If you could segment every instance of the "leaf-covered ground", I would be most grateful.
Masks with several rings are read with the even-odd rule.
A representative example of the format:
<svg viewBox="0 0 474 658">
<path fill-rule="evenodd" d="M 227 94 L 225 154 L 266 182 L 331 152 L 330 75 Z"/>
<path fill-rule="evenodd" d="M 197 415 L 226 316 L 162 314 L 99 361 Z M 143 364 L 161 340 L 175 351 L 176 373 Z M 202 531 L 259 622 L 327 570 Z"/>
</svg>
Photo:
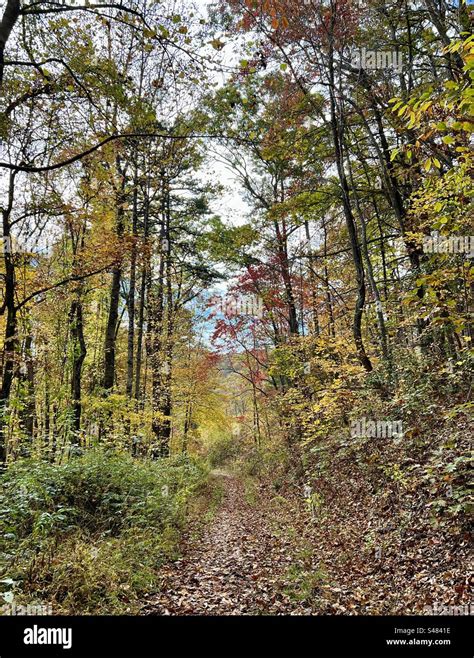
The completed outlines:
<svg viewBox="0 0 474 658">
<path fill-rule="evenodd" d="M 468 473 L 464 466 L 469 459 L 472 423 L 443 424 L 439 421 L 434 432 L 427 430 L 417 442 L 369 440 L 360 445 L 335 436 L 327 437 L 321 444 L 317 459 L 321 465 L 319 477 L 310 482 L 317 493 L 319 504 L 315 519 L 307 533 L 315 555 L 323 566 L 328 578 L 316 595 L 315 605 L 321 614 L 409 615 L 414 614 L 434 614 L 446 606 L 464 606 L 465 612 L 474 599 L 472 571 L 472 534 L 468 515 L 458 512 L 457 498 L 469 487 Z"/>
<path fill-rule="evenodd" d="M 224 491 L 222 503 L 213 520 L 199 537 L 189 538 L 183 549 L 183 558 L 164 569 L 161 594 L 150 598 L 144 613 L 162 615 L 214 615 L 307 614 L 311 610 L 285 593 L 284 581 L 295 559 L 295 543 L 287 533 L 277 530 L 282 518 L 277 518 L 277 509 L 270 503 L 262 487 L 248 490 L 240 479 L 232 475 L 219 474 Z M 287 517 L 287 528 L 290 521 Z"/>
<path fill-rule="evenodd" d="M 211 522 L 203 528 L 189 532 L 183 546 L 181 559 L 163 568 L 160 593 L 149 597 L 141 613 L 156 615 L 214 615 L 403 614 L 426 614 L 425 606 L 435 603 L 446 605 L 466 605 L 470 602 L 469 555 L 469 539 L 466 533 L 459 534 L 450 526 L 443 532 L 427 523 L 423 509 L 413 507 L 404 529 L 400 526 L 410 495 L 403 503 L 384 492 L 374 495 L 355 474 L 354 469 L 345 471 L 340 464 L 346 485 L 330 491 L 328 481 L 324 492 L 325 502 L 311 514 L 308 505 L 298 490 L 285 490 L 284 496 L 277 494 L 269 482 L 250 480 L 226 473 L 216 473 L 216 477 L 223 489 L 223 498 Z"/>
</svg>

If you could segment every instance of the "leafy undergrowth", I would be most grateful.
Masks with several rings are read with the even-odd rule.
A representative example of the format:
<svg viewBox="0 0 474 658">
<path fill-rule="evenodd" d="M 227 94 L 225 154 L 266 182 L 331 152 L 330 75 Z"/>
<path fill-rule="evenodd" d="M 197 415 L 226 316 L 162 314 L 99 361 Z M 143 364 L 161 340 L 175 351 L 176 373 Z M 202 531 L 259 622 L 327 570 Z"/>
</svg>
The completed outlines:
<svg viewBox="0 0 474 658">
<path fill-rule="evenodd" d="M 291 547 L 291 559 L 273 582 L 273 592 L 281 592 L 298 605 L 298 614 L 396 614 L 400 615 L 442 613 L 441 606 L 468 606 L 472 601 L 469 573 L 471 539 L 468 526 L 469 503 L 467 486 L 469 437 L 473 426 L 458 418 L 455 425 L 452 420 L 437 425 L 436 433 L 420 434 L 417 443 L 375 439 L 348 440 L 335 434 L 320 440 L 309 456 L 304 456 L 306 479 L 301 479 L 299 469 L 286 465 L 284 479 L 282 469 L 270 471 L 268 453 L 262 460 L 260 486 L 254 484 L 251 492 L 258 491 L 258 508 L 265 502 L 273 533 L 284 544 Z M 249 488 L 245 486 L 247 502 L 254 504 Z M 311 496 L 307 492 L 304 485 L 311 487 Z"/>
<path fill-rule="evenodd" d="M 184 458 L 178 458 L 161 462 L 139 461 L 125 454 L 94 452 L 73 460 L 62 466 L 27 459 L 13 464 L 2 477 L 0 492 L 0 541 L 2 596 L 5 602 L 51 604 L 54 614 L 133 614 L 139 610 L 141 600 L 146 593 L 156 589 L 160 565 L 177 556 L 179 541 L 188 513 L 190 495 L 206 485 L 207 471 L 202 465 Z"/>
<path fill-rule="evenodd" d="M 470 539 L 465 516 L 455 498 L 445 471 L 455 473 L 456 467 L 463 466 L 465 458 L 459 456 L 467 446 L 468 427 L 464 426 L 454 440 L 450 428 L 438 429 L 436 444 L 427 451 L 421 443 L 410 451 L 400 444 L 367 442 L 363 445 L 348 445 L 346 441 L 332 437 L 319 446 L 318 475 L 310 480 L 313 491 L 314 518 L 302 522 L 301 533 L 313 547 L 313 558 L 308 573 L 326 572 L 325 583 L 317 587 L 311 602 L 319 613 L 366 614 L 427 614 L 426 606 L 467 605 L 472 601 L 468 573 Z M 455 450 L 458 456 L 449 459 L 449 453 Z"/>
<path fill-rule="evenodd" d="M 437 422 L 436 433 L 426 428 L 414 442 L 394 439 L 353 439 L 334 434 L 321 440 L 304 459 L 306 479 L 301 480 L 297 474 L 282 487 L 279 477 L 273 478 L 274 506 L 292 507 L 291 526 L 280 523 L 279 531 L 288 536 L 295 546 L 294 561 L 286 577 L 286 591 L 295 599 L 307 605 L 313 614 L 435 614 L 444 606 L 468 606 L 473 600 L 472 584 L 469 573 L 471 537 L 469 530 L 469 454 L 472 425 L 464 416 Z"/>
<path fill-rule="evenodd" d="M 294 537 L 296 558 L 287 575 L 292 584 L 285 589 L 317 614 L 428 614 L 441 610 L 441 606 L 467 606 L 473 599 L 469 578 L 470 516 L 473 507 L 470 481 L 472 421 L 471 380 L 473 353 L 466 348 L 457 361 L 443 362 L 435 352 L 413 354 L 402 348 L 396 351 L 390 364 L 379 363 L 370 375 L 364 372 L 346 346 L 336 341 L 330 344 L 319 339 L 303 338 L 284 345 L 275 356 L 272 375 L 285 378 L 290 385 L 275 398 L 280 420 L 270 443 L 243 456 L 240 463 L 271 484 L 275 506 L 285 500 L 293 509 L 291 527 L 278 529 Z"/>
</svg>

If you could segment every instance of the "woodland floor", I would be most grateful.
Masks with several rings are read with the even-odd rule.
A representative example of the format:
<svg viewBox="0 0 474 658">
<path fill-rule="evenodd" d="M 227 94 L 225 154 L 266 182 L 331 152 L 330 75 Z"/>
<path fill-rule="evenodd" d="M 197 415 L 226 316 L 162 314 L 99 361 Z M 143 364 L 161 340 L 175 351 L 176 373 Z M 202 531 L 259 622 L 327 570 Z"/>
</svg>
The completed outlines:
<svg viewBox="0 0 474 658">
<path fill-rule="evenodd" d="M 469 561 L 469 537 L 449 527 L 442 533 L 423 517 L 427 509 L 422 501 L 419 509 L 413 509 L 415 518 L 401 536 L 399 527 L 405 517 L 403 507 L 381 495 L 367 494 L 368 486 L 360 487 L 355 496 L 348 471 L 345 486 L 332 492 L 332 502 L 325 513 L 312 518 L 302 496 L 285 491 L 285 496 L 279 495 L 269 483 L 217 470 L 213 475 L 214 486 L 223 492 L 210 519 L 203 523 L 204 511 L 184 539 L 179 560 L 163 567 L 160 593 L 149 596 L 142 609 L 144 615 L 210 615 L 425 614 L 423 607 L 435 601 L 453 605 L 466 604 L 470 601 L 470 579 L 466 572 Z M 375 533 L 384 544 L 383 560 L 377 557 L 367 539 Z M 409 498 L 407 502 L 411 510 L 414 505 Z M 326 491 L 326 497 L 331 500 L 331 491 Z"/>
<path fill-rule="evenodd" d="M 150 598 L 143 614 L 160 615 L 250 615 L 307 614 L 311 612 L 303 603 L 292 600 L 284 591 L 284 585 L 291 565 L 295 558 L 295 544 L 291 537 L 278 530 L 283 518 L 273 506 L 265 504 L 265 494 L 260 498 L 261 491 L 246 487 L 246 483 L 234 475 L 224 472 L 213 472 L 223 488 L 223 499 L 213 519 L 201 536 L 188 537 L 183 548 L 183 558 L 164 568 L 161 593 Z M 253 499 L 259 497 L 258 503 Z"/>
</svg>

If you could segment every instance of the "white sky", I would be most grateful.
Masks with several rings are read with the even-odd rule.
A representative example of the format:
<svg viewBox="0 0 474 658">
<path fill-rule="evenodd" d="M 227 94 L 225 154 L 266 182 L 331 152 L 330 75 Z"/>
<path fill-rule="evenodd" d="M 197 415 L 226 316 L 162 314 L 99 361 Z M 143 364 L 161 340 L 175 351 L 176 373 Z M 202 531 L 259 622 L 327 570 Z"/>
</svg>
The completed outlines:
<svg viewBox="0 0 474 658">
<path fill-rule="evenodd" d="M 234 225 L 241 225 L 247 221 L 250 208 L 243 198 L 240 183 L 228 168 L 211 154 L 204 168 L 203 179 L 214 183 L 218 182 L 225 186 L 225 193 L 212 204 L 212 211 L 221 217 L 224 222 Z M 219 53 L 222 60 L 226 66 L 238 65 L 240 57 L 234 42 L 226 45 Z M 203 18 L 207 18 L 207 8 L 215 3 L 215 0 L 189 0 L 196 7 Z M 221 82 L 226 81 L 224 76 L 216 74 L 216 78 Z"/>
</svg>

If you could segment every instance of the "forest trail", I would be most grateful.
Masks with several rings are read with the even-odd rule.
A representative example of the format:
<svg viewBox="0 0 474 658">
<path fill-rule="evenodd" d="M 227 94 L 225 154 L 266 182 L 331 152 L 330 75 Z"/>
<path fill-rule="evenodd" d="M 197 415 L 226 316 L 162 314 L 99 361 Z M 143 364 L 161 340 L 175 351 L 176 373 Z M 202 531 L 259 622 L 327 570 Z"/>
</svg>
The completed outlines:
<svg viewBox="0 0 474 658">
<path fill-rule="evenodd" d="M 289 568 L 294 559 L 294 542 L 284 533 L 279 532 L 277 528 L 282 517 L 276 518 L 276 509 L 262 500 L 249 502 L 244 483 L 234 475 L 223 471 L 215 471 L 212 475 L 218 479 L 223 489 L 223 499 L 213 519 L 200 537 L 189 541 L 185 547 L 183 557 L 170 565 L 164 567 L 161 593 L 150 598 L 143 614 L 160 615 L 255 615 L 309 614 L 304 605 L 290 599 L 282 590 L 282 584 Z"/>
</svg>

